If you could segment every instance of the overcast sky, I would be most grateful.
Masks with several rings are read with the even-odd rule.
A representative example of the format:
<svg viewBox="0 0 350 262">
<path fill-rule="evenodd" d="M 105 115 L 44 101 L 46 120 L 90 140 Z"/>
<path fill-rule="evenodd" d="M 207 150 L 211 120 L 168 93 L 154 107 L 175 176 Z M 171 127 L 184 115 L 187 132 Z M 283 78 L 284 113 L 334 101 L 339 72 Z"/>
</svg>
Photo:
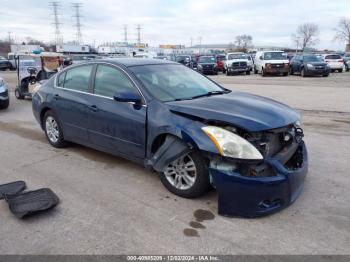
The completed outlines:
<svg viewBox="0 0 350 262">
<path fill-rule="evenodd" d="M 334 30 L 340 17 L 344 16 L 350 18 L 350 0 L 296 0 L 290 1 L 276 0 L 159 0 L 79 0 L 83 5 L 82 11 L 83 37 L 84 43 L 93 43 L 95 39 L 96 44 L 104 42 L 123 41 L 123 24 L 128 24 L 128 41 L 136 41 L 136 24 L 142 24 L 142 41 L 152 45 L 167 44 L 184 44 L 189 47 L 192 36 L 194 44 L 198 44 L 200 36 L 203 44 L 227 43 L 233 42 L 236 35 L 243 34 L 249 34 L 253 36 L 253 43 L 257 45 L 269 45 L 294 47 L 291 40 L 291 35 L 301 23 L 309 22 L 318 23 L 320 31 L 318 48 L 344 49 L 344 44 L 333 41 Z M 52 12 L 49 7 L 48 1 L 40 0 L 0 0 L 0 38 L 7 37 L 7 32 L 11 32 L 12 37 L 21 41 L 25 36 L 47 41 L 54 40 L 54 33 Z M 75 36 L 73 11 L 70 3 L 74 1 L 58 0 L 61 4 L 60 17 L 62 35 L 65 41 L 74 40 Z"/>
</svg>

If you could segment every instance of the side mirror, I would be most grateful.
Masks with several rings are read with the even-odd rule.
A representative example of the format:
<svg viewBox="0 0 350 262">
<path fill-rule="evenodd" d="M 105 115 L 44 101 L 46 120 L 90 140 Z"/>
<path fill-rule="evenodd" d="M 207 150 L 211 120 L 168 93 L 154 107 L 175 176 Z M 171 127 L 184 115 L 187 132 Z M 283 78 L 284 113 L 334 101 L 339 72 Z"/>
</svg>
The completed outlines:
<svg viewBox="0 0 350 262">
<path fill-rule="evenodd" d="M 260 55 L 259 59 L 262 60 L 264 60 L 262 55 L 261 57 Z"/>
<path fill-rule="evenodd" d="M 137 104 L 141 104 L 142 100 L 140 95 L 138 93 L 130 91 L 119 91 L 115 93 L 113 97 L 115 101 L 122 102 L 128 102 Z"/>
</svg>

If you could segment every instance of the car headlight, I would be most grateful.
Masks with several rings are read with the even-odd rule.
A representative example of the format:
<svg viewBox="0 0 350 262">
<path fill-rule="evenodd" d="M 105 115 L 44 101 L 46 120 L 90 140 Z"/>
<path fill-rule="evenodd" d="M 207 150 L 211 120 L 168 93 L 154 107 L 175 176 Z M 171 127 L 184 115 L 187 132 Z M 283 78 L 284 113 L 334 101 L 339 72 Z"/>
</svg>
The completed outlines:
<svg viewBox="0 0 350 262">
<path fill-rule="evenodd" d="M 217 148 L 219 153 L 223 156 L 228 157 L 239 159 L 252 160 L 261 160 L 264 158 L 259 151 L 249 142 L 238 135 L 231 132 L 225 129 L 219 127 L 213 126 L 206 126 L 201 128 L 208 136 Z"/>
<path fill-rule="evenodd" d="M 307 64 L 308 69 L 309 68 L 313 68 L 314 66 L 311 64 Z"/>
<path fill-rule="evenodd" d="M 202 65 L 198 65 L 198 68 L 201 69 L 202 67 Z"/>
</svg>

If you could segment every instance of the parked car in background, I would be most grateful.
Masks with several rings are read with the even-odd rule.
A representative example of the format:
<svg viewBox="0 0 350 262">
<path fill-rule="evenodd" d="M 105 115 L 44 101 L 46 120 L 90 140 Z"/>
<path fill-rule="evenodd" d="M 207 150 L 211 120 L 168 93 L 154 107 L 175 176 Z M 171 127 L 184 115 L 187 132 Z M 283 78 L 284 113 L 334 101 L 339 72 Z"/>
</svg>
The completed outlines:
<svg viewBox="0 0 350 262">
<path fill-rule="evenodd" d="M 232 53 L 227 53 L 226 58 L 224 65 L 224 69 L 223 72 L 228 76 L 234 74 L 246 73 L 248 76 L 250 73 L 251 69 L 249 65 L 248 55 L 244 53 L 240 52 L 236 52 Z"/>
<path fill-rule="evenodd" d="M 298 55 L 294 56 L 290 63 L 290 74 L 292 75 L 296 73 L 298 73 L 303 77 L 307 76 L 320 75 L 326 77 L 330 74 L 330 69 L 329 65 L 320 58 L 315 55 L 309 54 L 301 54 L 303 55 Z"/>
<path fill-rule="evenodd" d="M 289 61 L 286 54 L 282 51 L 258 51 L 256 54 L 254 62 L 254 73 L 261 73 L 262 76 L 266 76 L 268 74 L 280 75 L 287 76 L 289 72 Z"/>
<path fill-rule="evenodd" d="M 345 53 L 343 57 L 345 68 L 346 71 L 349 71 L 350 69 L 350 53 Z"/>
<path fill-rule="evenodd" d="M 338 71 L 339 73 L 343 72 L 344 66 L 344 61 L 340 54 L 324 54 L 323 57 L 325 62 L 329 65 L 332 72 Z"/>
<path fill-rule="evenodd" d="M 213 74 L 217 75 L 218 73 L 217 66 L 217 62 L 214 56 L 200 56 L 197 63 L 197 71 L 203 74 Z"/>
<path fill-rule="evenodd" d="M 249 71 L 252 71 L 254 67 L 254 61 L 252 57 L 250 56 L 252 55 L 247 54 L 248 62 L 248 64 L 251 70 Z"/>
<path fill-rule="evenodd" d="M 193 68 L 193 61 L 191 56 L 189 55 L 177 55 L 176 58 L 176 62 L 177 62 L 186 66 L 190 68 Z"/>
<path fill-rule="evenodd" d="M 0 76 L 0 109 L 4 109 L 8 108 L 9 104 L 9 95 L 8 88 L 4 80 Z"/>
<path fill-rule="evenodd" d="M 224 64 L 226 59 L 226 55 L 222 54 L 218 54 L 220 55 L 216 55 L 217 69 L 217 71 L 223 72 L 224 68 Z"/>
<path fill-rule="evenodd" d="M 5 71 L 5 70 L 9 70 L 13 69 L 12 64 L 9 60 L 2 56 L 0 56 L 0 70 Z"/>
<path fill-rule="evenodd" d="M 183 198 L 194 198 L 202 195 L 214 186 L 218 192 L 218 211 L 220 215 L 250 217 L 270 214 L 278 211 L 292 203 L 301 194 L 308 167 L 307 151 L 303 138 L 303 131 L 300 125 L 300 115 L 290 107 L 274 100 L 247 93 L 228 90 L 211 80 L 195 71 L 170 61 L 150 59 L 117 59 L 95 61 L 66 68 L 44 83 L 33 96 L 32 103 L 34 116 L 45 133 L 48 141 L 53 147 L 63 147 L 69 141 L 77 143 L 129 159 L 157 171 L 163 184 L 171 192 Z"/>
</svg>

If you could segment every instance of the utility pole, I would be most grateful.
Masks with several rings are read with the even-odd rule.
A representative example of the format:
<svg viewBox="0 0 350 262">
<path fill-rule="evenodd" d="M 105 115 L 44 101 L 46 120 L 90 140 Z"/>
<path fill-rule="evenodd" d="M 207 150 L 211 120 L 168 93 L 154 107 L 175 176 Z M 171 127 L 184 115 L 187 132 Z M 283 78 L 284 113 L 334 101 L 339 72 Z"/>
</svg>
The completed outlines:
<svg viewBox="0 0 350 262">
<path fill-rule="evenodd" d="M 76 20 L 75 26 L 76 28 L 76 41 L 78 45 L 83 44 L 82 34 L 81 27 L 82 29 L 81 19 L 80 10 L 82 7 L 83 6 L 82 3 L 72 3 L 72 7 L 74 11 L 74 15 L 73 16 Z"/>
<path fill-rule="evenodd" d="M 59 15 L 60 3 L 56 1 L 51 1 L 53 2 L 49 2 L 49 6 L 51 7 L 53 12 L 52 14 L 54 19 L 52 24 L 54 25 L 55 33 L 55 44 L 58 45 L 63 43 L 63 37 L 61 36 L 60 27 L 61 23 L 59 21 Z"/>
<path fill-rule="evenodd" d="M 128 29 L 126 24 L 123 25 L 124 35 L 124 41 L 126 45 L 128 41 L 128 36 L 127 31 Z"/>
<path fill-rule="evenodd" d="M 8 40 L 9 44 L 12 44 L 12 40 L 11 33 L 12 32 L 8 31 Z"/>
<path fill-rule="evenodd" d="M 137 30 L 137 41 L 139 48 L 141 44 L 141 31 L 142 29 L 140 24 L 138 24 L 136 28 Z"/>
</svg>

